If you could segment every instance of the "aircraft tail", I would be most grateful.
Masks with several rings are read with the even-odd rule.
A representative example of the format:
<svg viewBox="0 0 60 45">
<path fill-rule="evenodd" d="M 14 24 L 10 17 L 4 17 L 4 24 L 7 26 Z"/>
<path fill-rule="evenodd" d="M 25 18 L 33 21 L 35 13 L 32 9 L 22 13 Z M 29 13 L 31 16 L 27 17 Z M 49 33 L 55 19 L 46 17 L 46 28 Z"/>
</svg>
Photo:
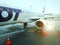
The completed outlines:
<svg viewBox="0 0 60 45">
<path fill-rule="evenodd" d="M 45 13 L 45 5 L 42 12 L 43 13 Z"/>
</svg>

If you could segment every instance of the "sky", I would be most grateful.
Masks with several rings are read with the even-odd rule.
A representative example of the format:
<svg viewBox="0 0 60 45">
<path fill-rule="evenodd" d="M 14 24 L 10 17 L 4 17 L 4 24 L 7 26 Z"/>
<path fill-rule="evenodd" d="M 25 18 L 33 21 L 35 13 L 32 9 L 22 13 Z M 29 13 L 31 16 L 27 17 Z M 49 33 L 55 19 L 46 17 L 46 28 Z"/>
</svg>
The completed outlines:
<svg viewBox="0 0 60 45">
<path fill-rule="evenodd" d="M 59 13 L 60 15 L 60 0 L 0 0 L 0 5 L 8 6 L 18 8 L 22 9 L 20 8 L 28 10 L 33 12 L 42 13 L 44 6 L 45 8 L 45 13 Z"/>
</svg>

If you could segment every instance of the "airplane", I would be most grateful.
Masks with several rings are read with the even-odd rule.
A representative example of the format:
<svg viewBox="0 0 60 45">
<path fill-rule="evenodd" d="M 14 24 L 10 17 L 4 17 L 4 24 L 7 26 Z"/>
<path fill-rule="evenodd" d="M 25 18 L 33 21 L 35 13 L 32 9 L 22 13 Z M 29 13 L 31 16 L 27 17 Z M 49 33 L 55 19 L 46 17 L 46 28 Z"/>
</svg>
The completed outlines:
<svg viewBox="0 0 60 45">
<path fill-rule="evenodd" d="M 40 19 L 40 17 L 38 17 L 38 14 L 34 14 L 33 12 L 28 12 L 28 11 L 25 11 L 20 9 L 12 8 L 6 6 L 0 6 L 0 26 L 3 26 L 4 25 L 14 24 L 14 23 L 23 23 L 25 29 L 26 28 L 28 24 L 27 23 L 30 23 L 35 21 L 36 22 L 36 26 L 39 27 L 39 28 L 43 26 L 43 24 L 42 21 L 39 20 Z M 36 16 L 35 16 L 36 15 Z M 39 20 L 39 21 L 38 20 Z"/>
<path fill-rule="evenodd" d="M 21 9 L 18 9 L 6 6 L 0 6 L 0 26 L 12 24 L 19 23 L 23 23 L 25 29 L 27 27 L 28 23 L 35 22 L 35 27 L 39 29 L 43 29 L 45 25 L 45 20 L 44 19 L 49 19 L 47 17 L 43 17 L 43 19 L 44 20 L 40 20 L 42 19 L 40 15 L 44 15 L 46 14 L 38 14 L 31 12 L 26 11 Z M 45 11 L 45 7 L 44 6 L 43 11 L 42 13 L 46 12 Z M 50 16 L 50 18 L 51 18 L 51 17 Z"/>
</svg>

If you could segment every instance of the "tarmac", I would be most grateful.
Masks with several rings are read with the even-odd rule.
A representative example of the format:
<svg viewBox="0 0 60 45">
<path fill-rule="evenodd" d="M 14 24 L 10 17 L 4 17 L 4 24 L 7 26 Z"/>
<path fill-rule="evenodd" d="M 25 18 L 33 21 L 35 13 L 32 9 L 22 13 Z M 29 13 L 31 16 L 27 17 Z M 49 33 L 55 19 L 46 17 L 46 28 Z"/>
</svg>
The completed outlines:
<svg viewBox="0 0 60 45">
<path fill-rule="evenodd" d="M 36 26 L 28 27 L 25 29 L 24 30 L 22 25 L 12 26 L 10 24 L 10 27 L 6 26 L 9 27 L 5 29 L 5 27 L 2 32 L 1 29 L 0 30 L 1 34 L 0 32 L 0 45 L 6 45 L 6 41 L 9 36 L 11 43 L 12 41 L 11 45 L 60 45 L 60 30 L 50 30 L 52 31 L 40 30 L 35 27 Z M 0 29 L 1 27 L 2 28 L 1 26 Z"/>
</svg>

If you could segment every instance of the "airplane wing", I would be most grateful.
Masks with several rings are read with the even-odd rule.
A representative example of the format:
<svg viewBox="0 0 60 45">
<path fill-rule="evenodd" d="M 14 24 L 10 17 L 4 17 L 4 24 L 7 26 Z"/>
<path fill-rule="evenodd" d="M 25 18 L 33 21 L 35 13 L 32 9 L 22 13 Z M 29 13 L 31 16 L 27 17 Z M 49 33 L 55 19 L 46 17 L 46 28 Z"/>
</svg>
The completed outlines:
<svg viewBox="0 0 60 45">
<path fill-rule="evenodd" d="M 39 20 L 41 18 L 39 17 L 32 17 L 30 18 L 29 19 L 29 20 L 34 21 Z"/>
<path fill-rule="evenodd" d="M 50 17 L 44 17 L 44 19 L 60 19 L 60 17 L 48 16 Z"/>
</svg>

